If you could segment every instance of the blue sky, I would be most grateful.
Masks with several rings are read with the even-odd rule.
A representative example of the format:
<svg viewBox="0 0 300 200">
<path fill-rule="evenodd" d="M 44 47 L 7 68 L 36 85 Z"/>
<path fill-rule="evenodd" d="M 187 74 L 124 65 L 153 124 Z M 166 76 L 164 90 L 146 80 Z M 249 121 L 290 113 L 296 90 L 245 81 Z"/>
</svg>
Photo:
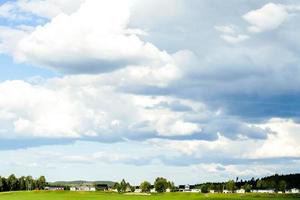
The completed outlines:
<svg viewBox="0 0 300 200">
<path fill-rule="evenodd" d="M 299 53 L 299 35 L 300 3 L 294 0 L 282 1 L 243 1 L 229 0 L 225 3 L 215 0 L 206 1 L 162 0 L 123 1 L 87 0 L 18 0 L 14 1 L 0 1 L 0 172 L 5 176 L 14 173 L 20 176 L 30 174 L 34 176 L 46 175 L 49 181 L 82 179 L 93 180 L 118 180 L 124 178 L 137 185 L 144 180 L 152 181 L 158 176 L 165 176 L 178 184 L 228 180 L 236 177 L 247 178 L 264 176 L 276 173 L 296 173 L 300 162 L 299 85 L 300 66 Z"/>
</svg>

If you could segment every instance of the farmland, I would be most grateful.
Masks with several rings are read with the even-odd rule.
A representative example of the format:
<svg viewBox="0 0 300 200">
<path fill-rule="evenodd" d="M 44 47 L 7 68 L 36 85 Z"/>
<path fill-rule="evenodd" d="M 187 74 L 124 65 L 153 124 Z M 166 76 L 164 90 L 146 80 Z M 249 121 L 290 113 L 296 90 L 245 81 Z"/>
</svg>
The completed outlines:
<svg viewBox="0 0 300 200">
<path fill-rule="evenodd" d="M 214 200 L 230 199 L 235 200 L 239 199 L 242 200 L 263 200 L 272 199 L 276 200 L 291 199 L 300 199 L 300 195 L 274 194 L 211 194 L 189 193 L 172 193 L 145 195 L 130 195 L 113 193 L 97 192 L 53 192 L 37 191 L 32 192 L 16 192 L 0 193 L 0 200 L 97 200 L 134 200 L 199 200 L 203 199 Z"/>
</svg>

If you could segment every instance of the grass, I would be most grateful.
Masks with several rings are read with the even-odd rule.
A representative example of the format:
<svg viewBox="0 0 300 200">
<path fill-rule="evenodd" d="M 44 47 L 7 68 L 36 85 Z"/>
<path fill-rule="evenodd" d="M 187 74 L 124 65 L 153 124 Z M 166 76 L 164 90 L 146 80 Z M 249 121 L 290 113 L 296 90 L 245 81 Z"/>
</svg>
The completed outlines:
<svg viewBox="0 0 300 200">
<path fill-rule="evenodd" d="M 200 200 L 204 199 L 211 200 L 223 200 L 221 199 L 230 200 L 264 200 L 271 199 L 275 200 L 294 199 L 300 199 L 300 195 L 273 194 L 211 194 L 189 193 L 175 193 L 155 194 L 147 196 L 137 195 L 126 195 L 113 193 L 97 192 L 67 192 L 35 191 L 33 192 L 20 192 L 0 193 L 0 200 L 97 200 L 158 200 Z"/>
</svg>

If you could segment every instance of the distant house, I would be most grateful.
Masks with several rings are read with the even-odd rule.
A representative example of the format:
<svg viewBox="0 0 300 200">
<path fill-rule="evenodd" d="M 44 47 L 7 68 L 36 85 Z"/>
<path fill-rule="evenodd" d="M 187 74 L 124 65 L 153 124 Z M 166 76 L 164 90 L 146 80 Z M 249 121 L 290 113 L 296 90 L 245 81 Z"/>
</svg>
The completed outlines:
<svg viewBox="0 0 300 200">
<path fill-rule="evenodd" d="M 245 189 L 240 189 L 236 190 L 236 193 L 243 194 L 245 193 Z"/>
<path fill-rule="evenodd" d="M 65 188 L 61 186 L 47 186 L 49 187 L 45 187 L 44 190 L 53 191 L 64 191 Z"/>
<path fill-rule="evenodd" d="M 252 193 L 275 193 L 275 190 L 273 189 L 261 189 L 257 190 L 251 190 Z"/>
<path fill-rule="evenodd" d="M 185 187 L 184 191 L 187 192 L 191 190 L 191 187 L 188 183 L 186 186 L 185 184 Z"/>
<path fill-rule="evenodd" d="M 150 189 L 151 194 L 152 193 L 156 193 L 156 191 L 154 187 Z"/>
<path fill-rule="evenodd" d="M 291 189 L 291 193 L 296 194 L 296 193 L 300 193 L 300 190 L 296 188 L 292 188 L 294 189 Z"/>
<path fill-rule="evenodd" d="M 76 187 L 72 187 L 71 186 L 70 191 L 96 191 L 96 188 L 91 186 L 77 186 Z"/>
<path fill-rule="evenodd" d="M 194 193 L 199 192 L 200 192 L 200 189 L 198 189 L 194 186 L 196 185 L 192 185 L 186 184 L 188 185 L 179 185 L 178 187 L 178 191 L 181 192 L 196 192 Z"/>
<path fill-rule="evenodd" d="M 118 192 L 118 190 L 117 189 L 109 188 L 108 190 L 112 192 Z"/>
<path fill-rule="evenodd" d="M 215 193 L 215 190 L 209 190 L 209 193 Z"/>
<path fill-rule="evenodd" d="M 296 188 L 291 188 L 293 189 L 287 190 L 286 189 L 285 193 L 296 194 L 300 193 L 300 190 Z"/>
<path fill-rule="evenodd" d="M 178 187 L 178 191 L 181 192 L 183 192 L 185 189 L 185 185 L 179 185 Z"/>
<path fill-rule="evenodd" d="M 223 193 L 232 193 L 232 191 L 228 190 L 223 190 Z"/>
<path fill-rule="evenodd" d="M 141 193 L 142 191 L 140 187 L 141 186 L 136 186 L 135 189 L 135 191 L 133 192 L 137 193 Z"/>
</svg>

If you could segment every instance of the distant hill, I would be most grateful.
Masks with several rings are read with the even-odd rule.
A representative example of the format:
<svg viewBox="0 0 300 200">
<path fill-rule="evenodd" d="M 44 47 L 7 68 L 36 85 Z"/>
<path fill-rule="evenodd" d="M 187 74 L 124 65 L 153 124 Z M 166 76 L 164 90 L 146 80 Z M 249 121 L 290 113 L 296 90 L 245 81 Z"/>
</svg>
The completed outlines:
<svg viewBox="0 0 300 200">
<path fill-rule="evenodd" d="M 62 186 L 71 186 L 88 185 L 105 184 L 106 184 L 110 187 L 112 187 L 115 183 L 116 182 L 108 181 L 89 181 L 81 180 L 78 180 L 74 181 L 62 181 L 50 182 L 49 185 Z"/>
</svg>

